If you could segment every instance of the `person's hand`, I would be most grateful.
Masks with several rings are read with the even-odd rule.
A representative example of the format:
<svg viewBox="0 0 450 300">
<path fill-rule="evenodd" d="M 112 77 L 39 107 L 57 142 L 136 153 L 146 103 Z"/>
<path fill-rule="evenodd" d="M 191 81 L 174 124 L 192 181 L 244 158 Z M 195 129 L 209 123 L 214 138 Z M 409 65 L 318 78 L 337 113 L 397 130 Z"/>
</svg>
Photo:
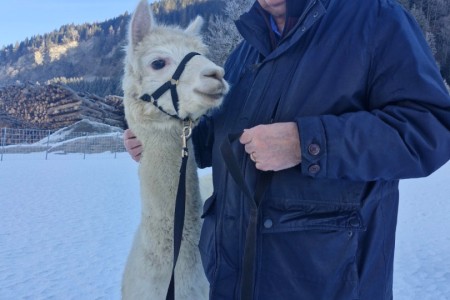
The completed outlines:
<svg viewBox="0 0 450 300">
<path fill-rule="evenodd" d="M 129 129 L 128 129 L 124 131 L 123 138 L 124 145 L 127 151 L 132 158 L 134 160 L 137 162 L 141 161 L 140 160 L 143 149 L 142 144 L 136 137 L 134 133 Z"/>
<path fill-rule="evenodd" d="M 298 165 L 301 161 L 301 153 L 299 133 L 296 123 L 292 122 L 286 123 L 275 123 L 267 125 L 259 125 L 249 129 L 245 129 L 240 138 L 240 142 L 245 146 L 245 150 L 250 156 L 251 160 L 255 162 L 256 168 L 263 171 L 268 171 L 270 170 L 277 171 L 289 168 Z"/>
</svg>

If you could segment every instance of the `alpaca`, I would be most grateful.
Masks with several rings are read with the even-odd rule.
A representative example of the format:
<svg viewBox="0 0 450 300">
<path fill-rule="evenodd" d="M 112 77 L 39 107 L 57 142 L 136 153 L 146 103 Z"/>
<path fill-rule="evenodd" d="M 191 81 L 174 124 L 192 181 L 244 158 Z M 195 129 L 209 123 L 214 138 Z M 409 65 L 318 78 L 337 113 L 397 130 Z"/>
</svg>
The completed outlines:
<svg viewBox="0 0 450 300">
<path fill-rule="evenodd" d="M 177 188 L 180 175 L 183 124 L 185 119 L 196 120 L 207 111 L 220 105 L 224 95 L 228 90 L 228 85 L 223 78 L 225 71 L 203 56 L 207 50 L 200 36 L 200 31 L 203 21 L 199 16 L 184 30 L 177 27 L 157 25 L 146 0 L 141 0 L 131 18 L 125 61 L 125 71 L 123 81 L 125 115 L 129 126 L 143 145 L 143 153 L 140 161 L 139 172 L 141 195 L 141 218 L 125 268 L 122 284 L 122 299 L 164 299 L 170 282 L 173 260 L 173 237 L 174 211 Z M 192 142 L 187 139 L 187 146 L 190 154 L 187 162 L 186 185 L 186 211 L 182 243 L 175 274 L 175 289 L 176 299 L 196 300 L 207 299 L 209 286 L 203 271 L 197 246 L 200 234 L 202 201 L 200 195 L 196 164 L 194 159 Z M 178 66 L 185 56 L 192 51 L 198 52 L 187 63 L 176 86 L 179 98 L 179 103 L 173 103 L 170 90 L 166 92 L 155 101 L 148 96 L 171 79 Z"/>
</svg>

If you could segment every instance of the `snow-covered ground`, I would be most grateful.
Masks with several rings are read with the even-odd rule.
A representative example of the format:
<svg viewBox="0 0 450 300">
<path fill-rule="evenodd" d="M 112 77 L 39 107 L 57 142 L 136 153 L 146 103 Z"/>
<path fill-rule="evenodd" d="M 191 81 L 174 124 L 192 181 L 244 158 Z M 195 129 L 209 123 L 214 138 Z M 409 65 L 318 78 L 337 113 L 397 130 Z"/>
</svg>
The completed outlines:
<svg viewBox="0 0 450 300">
<path fill-rule="evenodd" d="M 139 192 L 136 163 L 123 153 L 119 153 L 117 159 L 91 155 L 85 160 L 74 154 L 72 159 L 6 159 L 0 164 L 0 300 L 33 299 L 120 299 L 120 287 L 121 275 L 139 217 Z M 395 300 L 450 299 L 450 163 L 428 178 L 403 181 L 401 185 L 401 203 L 397 239 L 397 247 L 395 269 Z"/>
</svg>

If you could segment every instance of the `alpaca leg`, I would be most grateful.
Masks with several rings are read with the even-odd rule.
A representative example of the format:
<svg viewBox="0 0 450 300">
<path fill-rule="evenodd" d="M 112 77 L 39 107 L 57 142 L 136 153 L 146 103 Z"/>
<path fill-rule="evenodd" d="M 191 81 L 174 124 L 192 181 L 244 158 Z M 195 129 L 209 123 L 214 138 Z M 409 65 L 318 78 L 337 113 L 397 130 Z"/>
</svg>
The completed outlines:
<svg viewBox="0 0 450 300">
<path fill-rule="evenodd" d="M 176 272 L 176 298 L 182 300 L 189 300 L 193 299 L 200 300 L 207 300 L 209 292 L 209 284 L 204 273 L 202 266 L 198 248 L 196 244 L 188 242 L 184 239 L 179 259 L 177 263 Z"/>
<path fill-rule="evenodd" d="M 153 255 L 148 251 L 146 251 L 142 242 L 141 227 L 139 227 L 134 239 L 130 253 L 127 260 L 122 282 L 122 299 L 126 300 L 159 299 L 164 299 L 165 295 L 165 286 L 169 284 L 162 279 L 169 275 L 159 273 L 164 270 L 152 257 Z"/>
</svg>

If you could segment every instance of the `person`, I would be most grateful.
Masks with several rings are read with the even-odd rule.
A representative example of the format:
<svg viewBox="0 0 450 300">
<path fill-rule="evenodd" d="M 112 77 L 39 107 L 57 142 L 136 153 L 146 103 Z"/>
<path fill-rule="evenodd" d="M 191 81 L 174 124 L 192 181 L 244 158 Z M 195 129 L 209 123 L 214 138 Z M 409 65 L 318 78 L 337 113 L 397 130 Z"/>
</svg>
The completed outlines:
<svg viewBox="0 0 450 300">
<path fill-rule="evenodd" d="M 204 222 L 199 246 L 206 275 L 210 283 L 210 299 L 241 299 L 243 289 L 251 290 L 251 299 L 266 300 L 278 299 L 345 300 L 353 299 L 376 300 L 393 299 L 393 266 L 400 179 L 427 176 L 444 164 L 450 157 L 450 98 L 430 50 L 416 21 L 394 0 L 349 1 L 345 0 L 257 0 L 249 11 L 235 22 L 244 40 L 231 54 L 225 65 L 226 77 L 232 87 L 221 108 L 204 117 L 193 133 L 196 160 L 200 168 L 212 166 L 214 193 L 204 204 Z M 232 151 L 239 164 L 246 183 L 254 192 L 261 184 L 262 174 L 272 173 L 261 197 L 258 215 L 252 286 L 242 286 L 244 251 L 249 220 L 250 200 L 230 172 L 220 147 L 230 134 L 242 132 L 239 141 L 230 141 Z M 131 155 L 138 161 L 142 148 L 131 131 L 125 133 L 125 144 Z"/>
</svg>

